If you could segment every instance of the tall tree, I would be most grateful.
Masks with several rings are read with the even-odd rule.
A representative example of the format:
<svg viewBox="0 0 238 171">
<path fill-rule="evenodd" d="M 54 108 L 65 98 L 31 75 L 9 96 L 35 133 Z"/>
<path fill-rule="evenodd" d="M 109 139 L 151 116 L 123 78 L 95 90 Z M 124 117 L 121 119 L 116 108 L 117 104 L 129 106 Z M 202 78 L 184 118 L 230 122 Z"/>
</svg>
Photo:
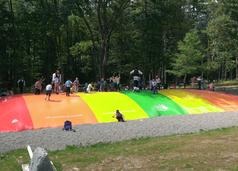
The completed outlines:
<svg viewBox="0 0 238 171">
<path fill-rule="evenodd" d="M 83 1 L 75 0 L 74 2 L 76 9 L 75 13 L 80 17 L 82 17 L 85 25 L 88 30 L 89 36 L 92 42 L 93 48 L 97 51 L 99 55 L 93 60 L 98 62 L 99 76 L 101 77 L 105 77 L 108 59 L 109 57 L 109 53 L 111 37 L 117 26 L 120 18 L 125 9 L 130 5 L 130 0 L 103 0 Z"/>
<path fill-rule="evenodd" d="M 228 73 L 232 74 L 235 67 L 235 56 L 233 55 L 237 54 L 237 49 L 236 45 L 238 41 L 237 32 L 237 25 L 238 27 L 237 21 L 233 20 L 230 13 L 227 9 L 227 5 L 222 1 L 211 2 L 210 7 L 211 11 L 210 12 L 210 17 L 207 29 L 207 32 L 209 39 L 208 49 L 210 53 L 210 54 L 208 61 L 208 67 L 210 62 L 214 66 L 216 66 L 216 68 L 213 67 L 214 70 L 217 70 L 219 78 L 217 79 L 227 79 L 228 77 Z"/>
<path fill-rule="evenodd" d="M 198 34 L 196 30 L 191 30 L 191 31 L 187 33 L 183 41 L 180 41 L 178 44 L 178 49 L 179 51 L 175 56 L 173 67 L 173 69 L 168 71 L 174 74 L 174 75 L 178 77 L 182 77 L 183 75 L 183 81 L 185 84 L 188 75 L 198 74 L 201 74 L 201 70 L 202 70 L 201 66 L 204 55 L 204 52 L 202 51 L 202 47 Z"/>
<path fill-rule="evenodd" d="M 11 32 L 11 14 L 9 10 L 8 11 L 8 6 L 7 1 L 0 1 L 0 40 L 0 81 L 7 80 L 9 81 L 9 67 L 10 69 L 9 61 L 11 48 L 9 47 L 10 41 L 11 41 L 9 36 Z"/>
</svg>

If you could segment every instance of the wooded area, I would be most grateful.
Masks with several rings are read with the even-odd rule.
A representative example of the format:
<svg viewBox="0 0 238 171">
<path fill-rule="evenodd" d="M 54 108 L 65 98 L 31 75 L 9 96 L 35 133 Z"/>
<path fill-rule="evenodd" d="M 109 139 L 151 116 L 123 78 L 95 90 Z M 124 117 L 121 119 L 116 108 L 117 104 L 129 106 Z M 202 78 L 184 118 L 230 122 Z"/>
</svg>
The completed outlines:
<svg viewBox="0 0 238 171">
<path fill-rule="evenodd" d="M 204 79 L 217 80 L 238 79 L 238 5 L 235 0 L 0 0 L 0 82 L 10 82 L 15 86 L 18 79 L 24 77 L 28 86 L 42 76 L 48 80 L 56 69 L 60 68 L 65 79 L 73 79 L 78 75 L 80 82 L 95 81 L 103 77 L 107 78 L 116 73 L 120 73 L 122 82 L 127 83 L 129 79 L 129 72 L 137 66 L 143 72 L 146 81 L 158 74 L 164 83 L 177 79 L 189 79 L 193 76 L 203 75 Z"/>
</svg>

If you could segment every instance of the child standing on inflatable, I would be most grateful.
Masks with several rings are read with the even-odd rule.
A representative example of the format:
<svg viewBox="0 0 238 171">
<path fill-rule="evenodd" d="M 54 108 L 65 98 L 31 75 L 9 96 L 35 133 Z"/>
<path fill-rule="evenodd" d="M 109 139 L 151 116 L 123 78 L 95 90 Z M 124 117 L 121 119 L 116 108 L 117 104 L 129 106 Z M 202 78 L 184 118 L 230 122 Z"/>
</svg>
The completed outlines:
<svg viewBox="0 0 238 171">
<path fill-rule="evenodd" d="M 66 92 L 66 96 L 70 96 L 70 94 L 71 90 L 70 92 L 72 84 L 71 80 L 67 80 L 65 83 Z"/>
<path fill-rule="evenodd" d="M 52 91 L 52 85 L 50 84 L 49 83 L 46 87 L 46 95 L 45 100 L 49 100 L 50 102 L 50 99 Z"/>
</svg>

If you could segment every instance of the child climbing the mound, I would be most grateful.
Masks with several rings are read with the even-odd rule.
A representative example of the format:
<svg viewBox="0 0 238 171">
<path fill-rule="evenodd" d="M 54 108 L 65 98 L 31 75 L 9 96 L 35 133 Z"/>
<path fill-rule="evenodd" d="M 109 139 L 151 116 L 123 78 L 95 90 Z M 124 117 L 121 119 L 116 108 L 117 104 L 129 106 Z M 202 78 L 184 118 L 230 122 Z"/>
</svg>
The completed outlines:
<svg viewBox="0 0 238 171">
<path fill-rule="evenodd" d="M 119 110 L 116 110 L 115 116 L 112 116 L 118 120 L 118 122 L 125 122 L 122 112 L 121 114 Z"/>
<path fill-rule="evenodd" d="M 95 88 L 92 86 L 92 83 L 89 83 L 87 86 L 86 92 L 89 93 Z"/>
<path fill-rule="evenodd" d="M 45 100 L 49 100 L 50 102 L 50 98 L 52 91 L 52 85 L 50 84 L 49 83 L 46 87 L 46 95 Z"/>
</svg>

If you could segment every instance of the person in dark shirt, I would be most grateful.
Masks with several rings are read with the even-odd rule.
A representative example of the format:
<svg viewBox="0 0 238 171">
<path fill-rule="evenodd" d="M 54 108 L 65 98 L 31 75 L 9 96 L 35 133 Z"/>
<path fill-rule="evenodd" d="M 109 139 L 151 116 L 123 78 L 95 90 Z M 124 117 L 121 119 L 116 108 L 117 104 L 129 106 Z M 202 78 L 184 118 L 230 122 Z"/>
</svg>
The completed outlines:
<svg viewBox="0 0 238 171">
<path fill-rule="evenodd" d="M 21 95 L 24 91 L 25 84 L 25 80 L 22 78 L 17 81 L 17 82 L 20 94 L 21 92 Z"/>
<path fill-rule="evenodd" d="M 131 77 L 132 75 L 133 81 L 133 90 L 136 91 L 140 89 L 141 85 L 141 78 L 143 74 L 141 71 L 136 68 L 137 69 L 132 70 L 130 73 Z"/>
<path fill-rule="evenodd" d="M 119 110 L 116 110 L 115 116 L 112 117 L 115 117 L 118 121 L 119 122 L 125 122 L 122 112 L 121 114 Z"/>
</svg>

